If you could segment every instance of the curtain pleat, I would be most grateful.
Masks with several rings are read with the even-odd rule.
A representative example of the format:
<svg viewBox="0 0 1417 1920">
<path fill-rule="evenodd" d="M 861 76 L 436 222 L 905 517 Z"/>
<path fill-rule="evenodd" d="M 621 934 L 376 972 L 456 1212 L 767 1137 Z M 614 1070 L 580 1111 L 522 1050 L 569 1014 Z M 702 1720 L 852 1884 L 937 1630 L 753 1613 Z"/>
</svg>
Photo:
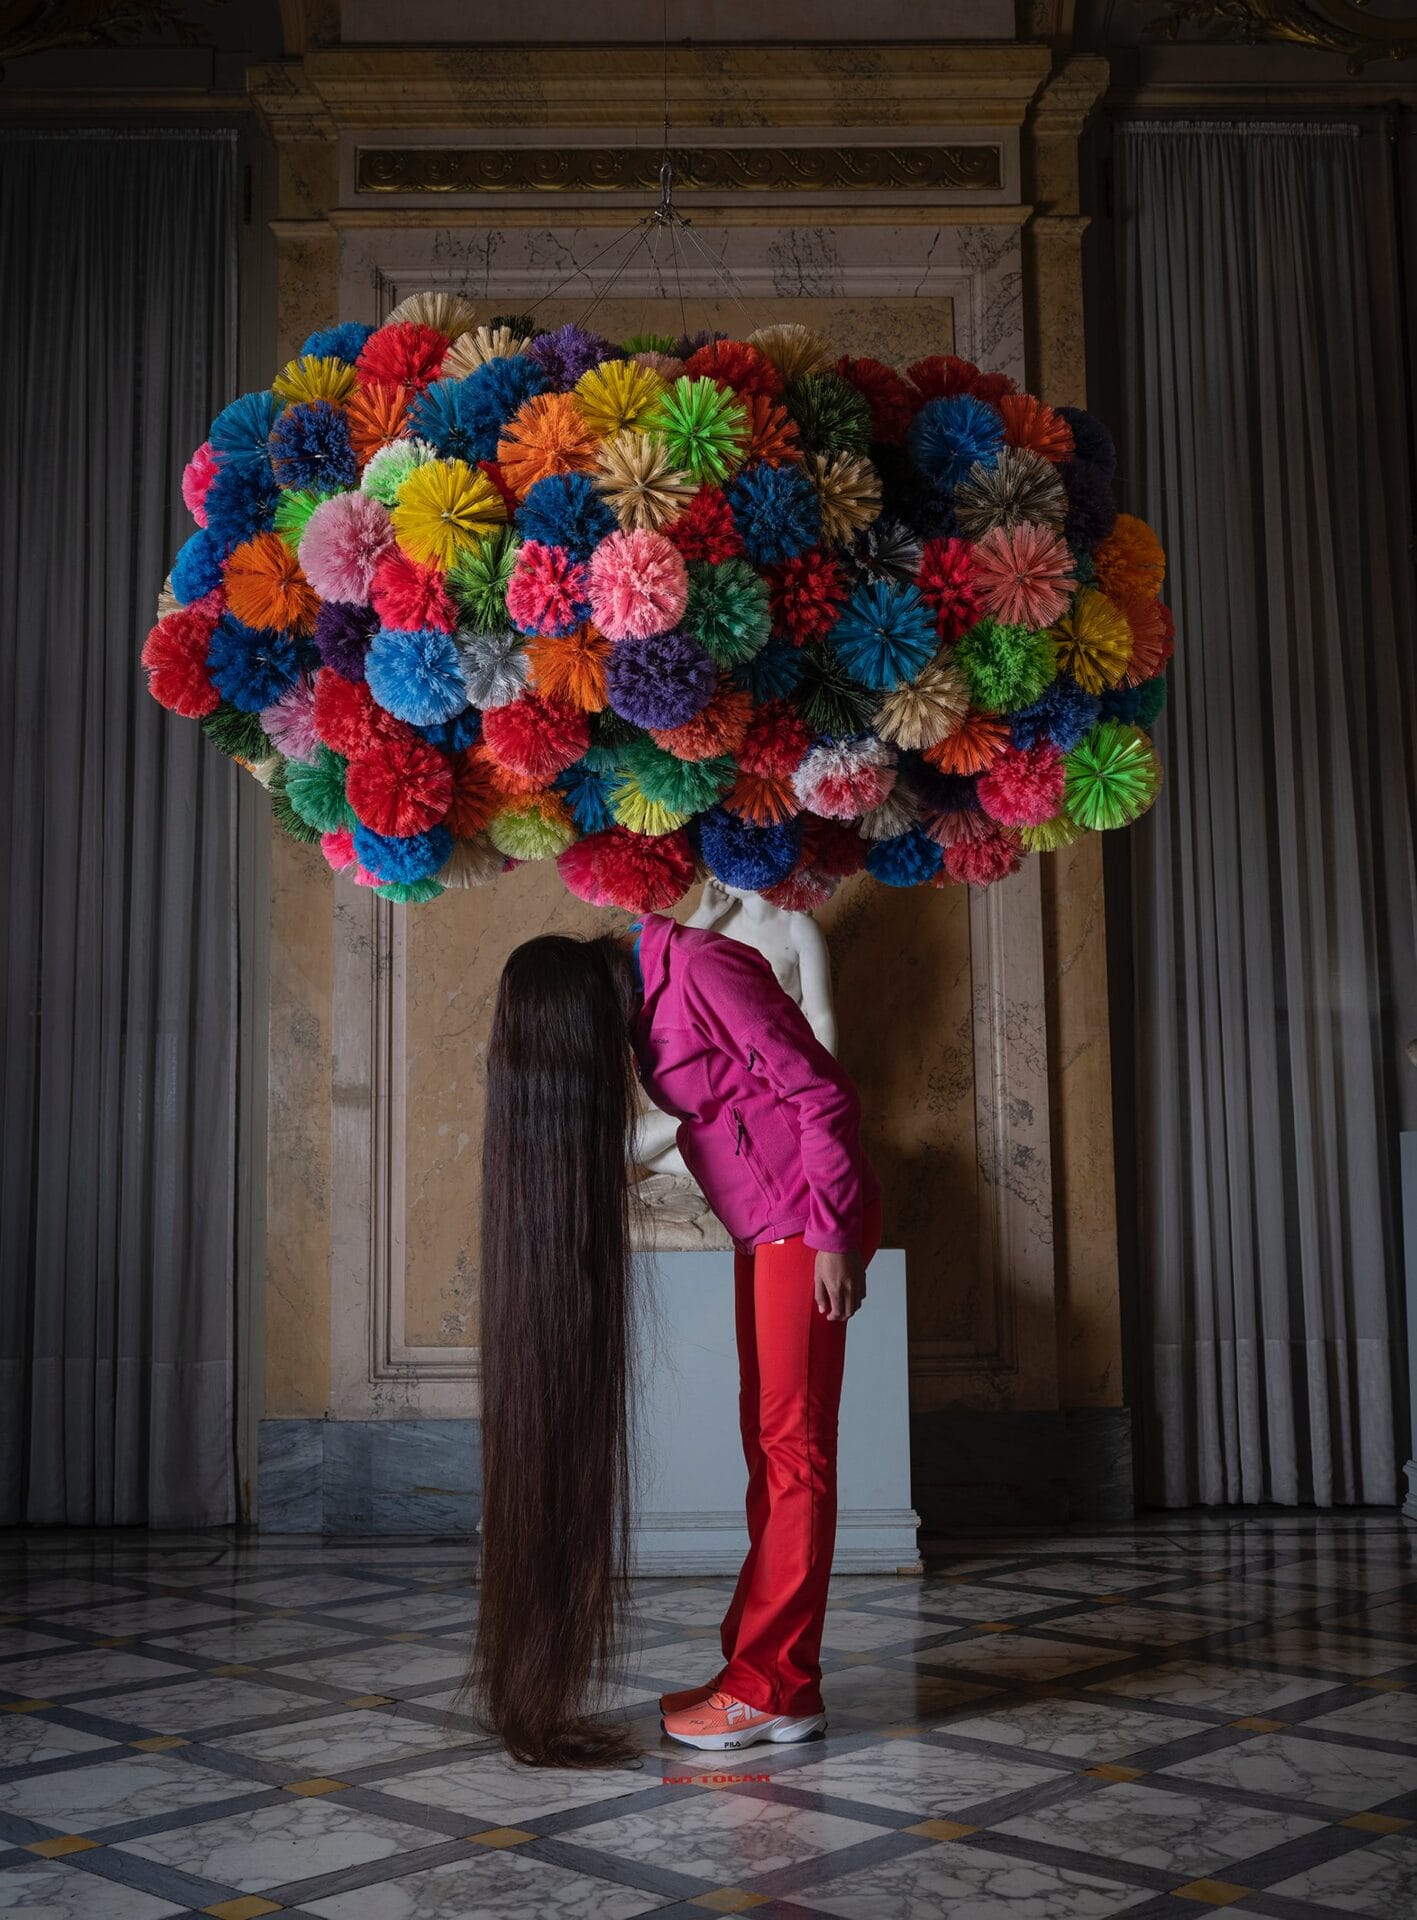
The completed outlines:
<svg viewBox="0 0 1417 1920">
<path fill-rule="evenodd" d="M 1391 291 L 1370 268 L 1365 235 L 1392 234 L 1390 211 L 1359 128 L 1153 123 L 1120 127 L 1116 140 L 1116 272 L 1124 503 L 1156 525 L 1168 552 L 1178 645 L 1161 733 L 1168 782 L 1150 822 L 1132 836 L 1144 1493 L 1154 1503 L 1392 1503 L 1405 1450 L 1399 1415 L 1405 1389 L 1396 1159 L 1408 989 L 1395 987 L 1395 959 L 1414 956 L 1413 827 L 1410 574 L 1400 532 L 1408 473 L 1382 380 L 1402 373 Z"/>
<path fill-rule="evenodd" d="M 0 247 L 7 301 L 0 426 L 7 467 L 0 535 L 0 724 L 12 802 L 0 869 L 8 915 L 0 946 L 6 1026 L 0 1093 L 5 1147 L 0 1189 L 0 1523 L 202 1525 L 233 1519 L 232 1404 L 236 934 L 234 771 L 191 724 L 165 714 L 147 695 L 138 657 L 170 559 L 188 531 L 178 488 L 183 465 L 236 384 L 236 137 L 234 133 L 0 135 Z"/>
</svg>

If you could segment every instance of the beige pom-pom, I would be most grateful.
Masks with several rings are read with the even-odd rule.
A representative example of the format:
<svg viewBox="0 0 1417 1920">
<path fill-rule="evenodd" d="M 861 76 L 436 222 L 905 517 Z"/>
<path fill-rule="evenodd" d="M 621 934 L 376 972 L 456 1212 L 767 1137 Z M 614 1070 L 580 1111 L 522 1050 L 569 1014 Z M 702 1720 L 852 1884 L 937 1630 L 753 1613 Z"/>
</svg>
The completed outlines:
<svg viewBox="0 0 1417 1920">
<path fill-rule="evenodd" d="M 180 604 L 173 590 L 170 572 L 164 581 L 157 600 L 156 617 L 159 621 L 169 614 L 178 610 Z"/>
<path fill-rule="evenodd" d="M 435 877 L 444 887 L 467 887 L 485 884 L 497 878 L 504 870 L 504 857 L 484 834 L 472 838 L 455 840 L 451 854 Z"/>
<path fill-rule="evenodd" d="M 1004 447 L 992 468 L 976 462 L 954 492 L 954 510 L 959 532 L 968 539 L 978 541 L 996 527 L 1013 527 L 1025 520 L 1058 530 L 1064 526 L 1069 500 L 1056 468 L 1032 450 Z"/>
<path fill-rule="evenodd" d="M 954 665 L 936 659 L 913 681 L 886 695 L 874 726 L 880 736 L 906 750 L 919 750 L 945 738 L 962 723 L 969 707 L 968 686 L 962 674 Z"/>
<path fill-rule="evenodd" d="M 474 305 L 462 296 L 451 292 L 430 290 L 409 295 L 393 309 L 385 323 L 410 323 L 428 326 L 446 335 L 450 341 L 477 326 L 477 311 Z"/>
<path fill-rule="evenodd" d="M 258 761 L 238 760 L 256 779 L 262 787 L 269 789 L 277 774 L 281 772 L 285 765 L 285 758 L 277 752 Z"/>
<path fill-rule="evenodd" d="M 821 512 L 821 537 L 825 544 L 842 544 L 878 517 L 881 504 L 881 488 L 879 476 L 873 464 L 865 457 L 844 453 L 827 454 L 813 453 L 804 457 L 803 470 L 818 494 Z"/>
<path fill-rule="evenodd" d="M 658 531 L 684 509 L 696 490 L 692 477 L 674 466 L 662 436 L 627 427 L 600 446 L 593 482 L 610 505 L 624 531 L 646 530 Z"/>
<path fill-rule="evenodd" d="M 858 826 L 859 835 L 868 842 L 890 838 L 904 832 L 914 824 L 919 814 L 919 804 L 915 794 L 906 782 L 898 780 L 882 803 L 861 816 Z"/>
<path fill-rule="evenodd" d="M 748 343 L 760 349 L 789 383 L 802 377 L 834 366 L 836 357 L 822 336 L 800 323 L 775 323 L 754 330 L 748 337 Z"/>
<path fill-rule="evenodd" d="M 495 327 L 482 326 L 458 335 L 448 351 L 441 366 L 441 378 L 463 378 L 494 359 L 515 357 L 526 352 L 532 337 L 515 334 L 505 326 Z"/>
</svg>

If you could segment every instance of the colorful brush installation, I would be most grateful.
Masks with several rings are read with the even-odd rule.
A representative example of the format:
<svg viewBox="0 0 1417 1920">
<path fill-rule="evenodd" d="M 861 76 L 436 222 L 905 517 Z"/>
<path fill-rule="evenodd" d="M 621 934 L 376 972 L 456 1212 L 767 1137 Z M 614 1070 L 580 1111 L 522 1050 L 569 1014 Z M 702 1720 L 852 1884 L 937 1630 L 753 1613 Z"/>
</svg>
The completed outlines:
<svg viewBox="0 0 1417 1920">
<path fill-rule="evenodd" d="M 1156 534 L 1114 505 L 1112 438 L 1089 413 L 1046 403 L 950 354 L 905 369 L 844 355 L 793 322 L 729 337 L 607 339 L 575 325 L 540 331 L 527 316 L 480 317 L 461 297 L 433 292 L 405 300 L 380 328 L 350 323 L 314 333 L 269 387 L 225 407 L 184 472 L 181 491 L 198 528 L 178 553 L 142 656 L 155 698 L 193 720 L 269 789 L 279 826 L 388 899 L 416 902 L 545 859 L 581 899 L 639 911 L 670 906 L 705 872 L 788 909 L 812 910 L 859 869 L 890 886 L 988 884 L 1015 872 L 1023 858 L 1132 821 L 1156 798 L 1161 770 L 1148 733 L 1163 705 L 1173 637 Z"/>
</svg>

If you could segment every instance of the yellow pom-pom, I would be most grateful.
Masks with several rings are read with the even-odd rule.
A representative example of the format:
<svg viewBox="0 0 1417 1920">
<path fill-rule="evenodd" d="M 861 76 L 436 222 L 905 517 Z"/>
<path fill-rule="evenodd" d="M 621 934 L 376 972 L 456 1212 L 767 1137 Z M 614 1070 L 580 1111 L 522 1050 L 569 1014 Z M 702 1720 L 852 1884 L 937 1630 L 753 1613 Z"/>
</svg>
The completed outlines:
<svg viewBox="0 0 1417 1920">
<path fill-rule="evenodd" d="M 307 355 L 291 359 L 273 381 L 271 391 L 279 398 L 289 403 L 326 400 L 339 405 L 351 395 L 357 384 L 356 367 L 336 357 Z"/>
<path fill-rule="evenodd" d="M 626 428 L 642 429 L 653 405 L 665 391 L 666 384 L 655 370 L 630 360 L 610 360 L 588 370 L 577 382 L 574 390 L 581 415 L 590 431 L 600 439 L 609 439 Z"/>
<path fill-rule="evenodd" d="M 519 860 L 533 860 L 556 857 L 577 836 L 566 802 L 559 792 L 540 791 L 511 797 L 490 820 L 486 836 L 499 852 Z"/>
<path fill-rule="evenodd" d="M 617 823 L 632 831 L 651 836 L 664 835 L 684 825 L 691 816 L 648 798 L 633 775 L 627 773 L 622 775 L 610 796 L 610 809 Z"/>
<path fill-rule="evenodd" d="M 1080 589 L 1071 608 L 1050 631 L 1057 644 L 1059 669 L 1068 672 L 1084 691 L 1095 694 L 1120 682 L 1131 658 L 1132 632 L 1124 613 L 1103 593 L 1089 586 Z"/>
<path fill-rule="evenodd" d="M 414 468 L 401 485 L 390 517 L 399 542 L 414 559 L 448 569 L 467 548 L 480 544 L 507 516 L 505 499 L 484 473 L 460 460 L 433 460 Z"/>
</svg>

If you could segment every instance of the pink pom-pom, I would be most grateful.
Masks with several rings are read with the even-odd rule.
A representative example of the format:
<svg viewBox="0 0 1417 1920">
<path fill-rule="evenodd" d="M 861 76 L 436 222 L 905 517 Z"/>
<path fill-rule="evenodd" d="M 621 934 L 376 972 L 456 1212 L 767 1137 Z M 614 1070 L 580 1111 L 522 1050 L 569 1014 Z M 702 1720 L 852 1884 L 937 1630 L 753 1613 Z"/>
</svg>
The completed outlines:
<svg viewBox="0 0 1417 1920">
<path fill-rule="evenodd" d="M 219 469 L 219 462 L 209 442 L 204 442 L 193 455 L 184 469 L 181 481 L 181 489 L 183 500 L 197 525 L 204 528 L 207 524 L 205 499 Z"/>
<path fill-rule="evenodd" d="M 684 560 L 675 546 L 664 535 L 644 529 L 610 535 L 597 546 L 589 563 L 588 578 L 592 618 L 600 631 L 612 640 L 641 639 L 670 631 L 684 612 L 687 594 L 687 575 Z"/>
<path fill-rule="evenodd" d="M 598 842 L 605 837 L 600 834 L 592 834 L 573 842 L 556 857 L 557 869 L 564 885 L 578 898 L 594 906 L 605 906 L 609 903 L 603 889 L 598 870 Z"/>
<path fill-rule="evenodd" d="M 515 626 L 524 633 L 557 636 L 567 633 L 583 622 L 586 609 L 586 569 L 562 547 L 529 540 L 520 548 L 507 588 L 507 611 Z"/>
<path fill-rule="evenodd" d="M 416 561 L 394 544 L 378 558 L 368 597 L 384 626 L 408 631 L 432 628 L 451 632 L 457 624 L 455 607 L 446 590 L 444 573 L 437 566 Z"/>
<path fill-rule="evenodd" d="M 379 561 L 394 543 L 394 534 L 387 508 L 378 500 L 361 492 L 344 492 L 324 501 L 312 511 L 300 541 L 299 560 L 307 581 L 323 599 L 367 606 Z"/>
<path fill-rule="evenodd" d="M 885 800 L 895 784 L 897 765 L 895 752 L 878 739 L 868 736 L 865 740 L 852 742 L 823 742 L 809 751 L 790 778 L 802 806 L 827 819 L 851 819 L 873 810 Z"/>
<path fill-rule="evenodd" d="M 1051 742 L 1042 741 L 1027 749 L 1006 748 L 988 770 L 980 775 L 975 786 L 981 807 L 995 820 L 1007 826 L 1035 825 L 1054 818 L 1062 806 L 1065 772 L 1062 754 Z"/>
<path fill-rule="evenodd" d="M 1013 527 L 997 526 L 985 534 L 972 548 L 973 589 L 983 609 L 1005 623 L 1040 629 L 1049 626 L 1068 608 L 1076 586 L 1071 552 L 1064 540 L 1050 528 L 1026 520 Z"/>
<path fill-rule="evenodd" d="M 940 877 L 947 876 L 950 881 L 985 887 L 1017 871 L 1022 861 L 1022 851 L 1017 841 L 1003 829 L 997 828 L 979 838 L 960 839 L 945 849 Z"/>
<path fill-rule="evenodd" d="M 356 864 L 356 860 L 352 832 L 347 826 L 321 835 L 321 851 L 331 869 L 335 871 L 345 871 Z"/>
<path fill-rule="evenodd" d="M 289 759 L 310 763 L 316 759 L 320 738 L 315 721 L 315 693 L 313 676 L 303 675 L 272 705 L 261 712 L 261 726 L 277 749 Z"/>
</svg>

